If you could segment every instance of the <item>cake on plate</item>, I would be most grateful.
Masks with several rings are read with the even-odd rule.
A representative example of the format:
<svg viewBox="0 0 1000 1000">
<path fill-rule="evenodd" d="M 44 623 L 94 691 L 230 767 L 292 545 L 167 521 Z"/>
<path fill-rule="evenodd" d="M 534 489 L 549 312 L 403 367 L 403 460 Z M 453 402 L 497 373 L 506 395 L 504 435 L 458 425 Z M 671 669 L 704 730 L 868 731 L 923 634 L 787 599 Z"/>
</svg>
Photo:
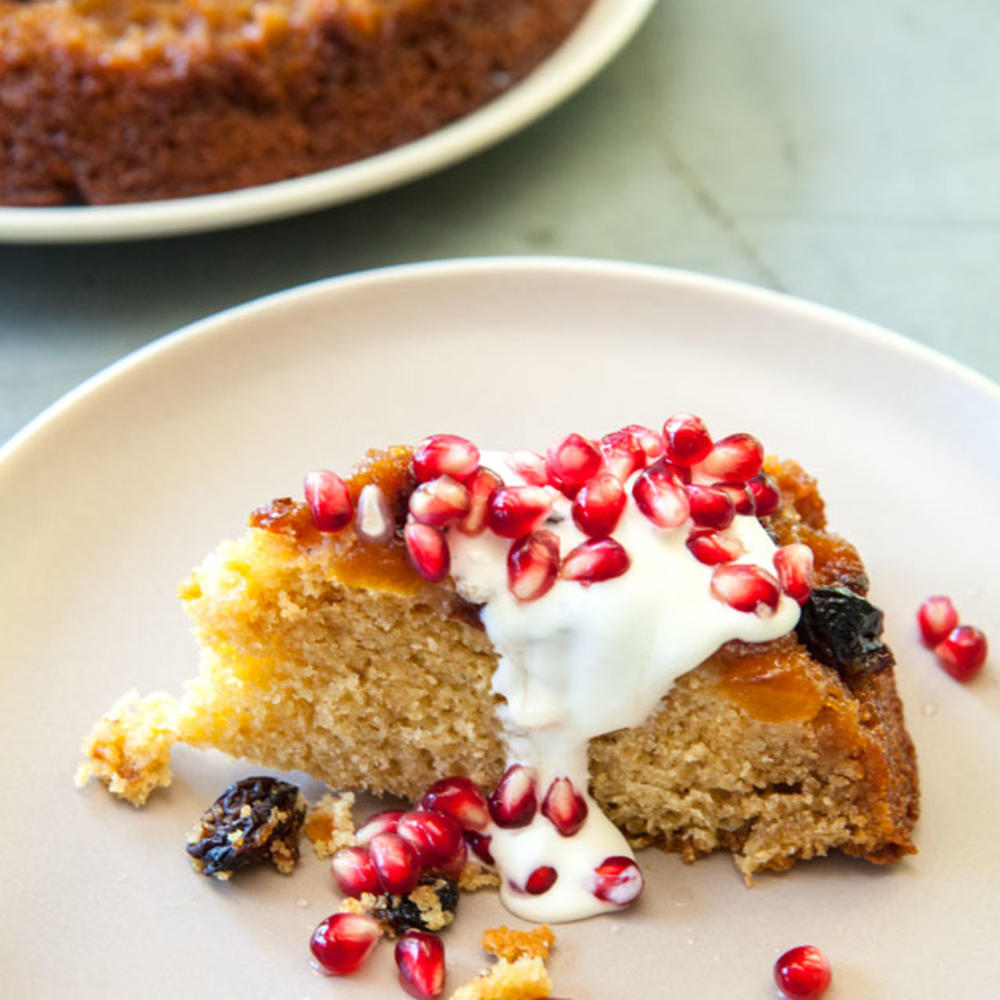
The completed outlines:
<svg viewBox="0 0 1000 1000">
<path fill-rule="evenodd" d="M 744 877 L 838 850 L 883 865 L 910 853 L 919 800 L 915 751 L 905 728 L 891 653 L 881 639 L 881 613 L 867 599 L 867 573 L 853 545 L 829 531 L 817 484 L 797 463 L 769 458 L 749 433 L 712 440 L 700 419 L 679 413 L 658 432 L 635 424 L 595 441 L 572 433 L 546 452 L 482 453 L 464 438 L 435 434 L 417 445 L 370 452 L 346 480 L 325 470 L 307 476 L 304 500 L 278 499 L 253 511 L 247 534 L 221 545 L 180 588 L 202 650 L 201 672 L 182 697 L 127 695 L 102 718 L 88 739 L 79 781 L 95 775 L 136 806 L 171 779 L 170 748 L 177 740 L 278 769 L 303 771 L 338 789 L 359 789 L 416 800 L 439 778 L 465 775 L 490 794 L 490 850 L 503 876 L 505 904 L 530 920 L 566 920 L 593 906 L 593 872 L 613 860 L 615 889 L 595 910 L 627 902 L 633 847 L 655 845 L 693 860 L 714 850 L 729 850 Z"/>
<path fill-rule="evenodd" d="M 423 136 L 485 104 L 525 76 L 560 45 L 588 8 L 590 0 L 71 0 L 0 0 L 0 204 L 31 206 L 133 202 L 204 194 L 268 183 L 348 163 Z"/>
</svg>

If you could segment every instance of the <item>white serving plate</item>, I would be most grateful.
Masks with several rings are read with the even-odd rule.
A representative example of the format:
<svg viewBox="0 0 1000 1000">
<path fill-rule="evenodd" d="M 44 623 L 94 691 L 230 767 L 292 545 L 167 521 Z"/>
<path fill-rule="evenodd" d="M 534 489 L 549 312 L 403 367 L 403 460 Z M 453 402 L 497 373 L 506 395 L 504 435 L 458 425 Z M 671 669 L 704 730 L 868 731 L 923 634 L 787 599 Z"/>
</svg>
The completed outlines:
<svg viewBox="0 0 1000 1000">
<path fill-rule="evenodd" d="M 469 115 L 414 142 L 353 163 L 289 180 L 219 194 L 121 205 L 43 208 L 0 207 L 0 242 L 27 243 L 75 243 L 146 238 L 224 229 L 293 215 L 353 200 L 414 180 L 466 158 L 494 144 L 535 121 L 577 91 L 619 52 L 655 5 L 656 0 L 595 0 L 594 6 L 563 45 L 525 79 L 502 96 Z"/>
<path fill-rule="evenodd" d="M 648 890 L 633 912 L 560 927 L 552 968 L 557 995 L 577 1000 L 659 996 L 757 1000 L 773 997 L 771 963 L 786 947 L 813 942 L 830 954 L 836 979 L 827 1000 L 888 1000 L 994 996 L 1000 977 L 1000 867 L 995 842 L 1000 822 L 1000 692 L 995 657 L 978 680 L 964 687 L 947 677 L 915 639 L 914 610 L 929 592 L 951 593 L 964 617 L 1000 642 L 995 513 L 1000 483 L 1000 389 L 935 353 L 863 322 L 795 300 L 713 279 L 648 267 L 568 260 L 511 258 L 401 267 L 311 285 L 224 313 L 154 343 L 72 392 L 0 450 L 0 727 L 5 745 L 0 963 L 3 996 L 42 998 L 288 997 L 398 998 L 390 947 L 383 946 L 357 978 L 326 981 L 310 971 L 306 945 L 311 928 L 337 904 L 325 864 L 308 855 L 290 878 L 259 870 L 221 886 L 191 873 L 183 848 L 186 830 L 227 782 L 254 769 L 182 748 L 175 756 L 176 783 L 137 812 L 93 786 L 78 792 L 71 783 L 81 737 L 112 700 L 127 688 L 174 690 L 196 670 L 196 651 L 174 593 L 175 584 L 222 538 L 240 532 L 250 508 L 272 497 L 299 493 L 302 473 L 319 465 L 344 469 L 367 447 L 451 429 L 497 447 L 539 446 L 570 429 L 593 435 L 635 420 L 655 424 L 677 409 L 699 411 L 718 434 L 752 429 L 773 452 L 800 458 L 820 479 L 833 524 L 862 549 L 900 666 L 899 681 L 923 770 L 924 815 L 915 834 L 921 853 L 886 871 L 841 857 L 810 862 L 746 888 L 726 856 L 685 867 L 676 856 L 642 852 Z M 467 898 L 447 941 L 452 988 L 485 964 L 476 942 L 483 927 L 510 920 L 491 893 Z"/>
</svg>

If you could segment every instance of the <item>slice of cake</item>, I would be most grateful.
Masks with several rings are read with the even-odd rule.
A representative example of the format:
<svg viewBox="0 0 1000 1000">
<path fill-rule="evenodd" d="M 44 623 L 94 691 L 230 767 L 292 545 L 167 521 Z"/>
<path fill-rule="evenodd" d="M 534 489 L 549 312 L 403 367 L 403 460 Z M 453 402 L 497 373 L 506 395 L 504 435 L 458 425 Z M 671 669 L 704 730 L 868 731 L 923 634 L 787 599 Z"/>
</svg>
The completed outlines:
<svg viewBox="0 0 1000 1000">
<path fill-rule="evenodd" d="M 504 902 L 528 919 L 564 920 L 598 898 L 597 910 L 627 903 L 642 887 L 629 846 L 657 845 L 691 859 L 725 848 L 746 877 L 836 849 L 882 864 L 914 851 L 910 835 L 919 810 L 916 763 L 895 686 L 893 656 L 880 639 L 881 613 L 865 600 L 868 579 L 854 547 L 829 531 L 815 482 L 795 463 L 767 459 L 755 438 L 741 433 L 713 442 L 698 418 L 679 414 L 659 433 L 633 425 L 595 442 L 570 434 L 547 452 L 481 453 L 465 439 L 436 434 L 416 447 L 371 452 L 346 481 L 326 471 L 306 477 L 306 502 L 279 499 L 252 512 L 248 534 L 220 546 L 180 589 L 202 648 L 202 669 L 179 702 L 165 695 L 124 698 L 96 725 L 78 779 L 96 776 L 137 806 L 170 778 L 169 747 L 179 740 L 274 768 L 304 771 L 330 785 L 416 799 L 438 778 L 462 774 L 491 791 L 491 850 L 504 876 Z"/>
</svg>

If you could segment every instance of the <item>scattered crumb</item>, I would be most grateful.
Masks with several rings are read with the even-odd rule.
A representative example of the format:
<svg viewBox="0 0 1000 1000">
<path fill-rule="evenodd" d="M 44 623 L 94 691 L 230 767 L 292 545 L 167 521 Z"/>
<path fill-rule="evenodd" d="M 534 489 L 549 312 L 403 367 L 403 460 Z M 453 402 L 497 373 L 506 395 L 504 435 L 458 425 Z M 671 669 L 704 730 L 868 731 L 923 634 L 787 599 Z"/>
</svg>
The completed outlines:
<svg viewBox="0 0 1000 1000">
<path fill-rule="evenodd" d="M 473 892 L 486 888 L 500 888 L 500 879 L 497 873 L 474 861 L 468 861 L 459 876 L 458 885 L 461 890 L 467 892 Z"/>
<path fill-rule="evenodd" d="M 502 926 L 486 930 L 482 935 L 481 943 L 484 950 L 498 958 L 513 961 L 524 956 L 543 958 L 547 958 L 556 937 L 547 925 L 542 925 L 530 930 L 519 930 Z"/>
<path fill-rule="evenodd" d="M 450 1000 L 541 1000 L 551 996 L 552 983 L 542 959 L 525 956 L 511 963 L 502 958 L 487 972 L 456 990 Z"/>
<path fill-rule="evenodd" d="M 329 857 L 341 848 L 356 845 L 355 828 L 352 813 L 355 797 L 352 792 L 326 793 L 308 812 L 304 827 L 304 832 L 313 845 L 314 850 L 318 858 Z"/>
</svg>

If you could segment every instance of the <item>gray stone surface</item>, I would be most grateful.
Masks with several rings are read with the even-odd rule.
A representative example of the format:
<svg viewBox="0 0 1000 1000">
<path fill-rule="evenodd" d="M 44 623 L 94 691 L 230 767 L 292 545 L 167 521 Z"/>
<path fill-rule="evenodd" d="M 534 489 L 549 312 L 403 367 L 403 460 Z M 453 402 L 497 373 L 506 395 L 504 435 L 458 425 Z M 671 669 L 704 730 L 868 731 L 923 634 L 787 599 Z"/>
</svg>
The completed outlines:
<svg viewBox="0 0 1000 1000">
<path fill-rule="evenodd" d="M 189 321 L 257 296 L 315 279 L 391 263 L 471 255 L 539 252 L 636 260 L 698 270 L 772 287 L 860 315 L 945 352 L 994 379 L 1000 379 L 1000 343 L 994 329 L 1000 310 L 1000 76 L 1000 5 L 994 0 L 882 0 L 840 0 L 663 0 L 638 37 L 597 80 L 546 119 L 494 149 L 428 179 L 352 205 L 237 231 L 116 245 L 32 247 L 0 245 L 0 442 L 78 382 L 129 351 Z"/>
</svg>

